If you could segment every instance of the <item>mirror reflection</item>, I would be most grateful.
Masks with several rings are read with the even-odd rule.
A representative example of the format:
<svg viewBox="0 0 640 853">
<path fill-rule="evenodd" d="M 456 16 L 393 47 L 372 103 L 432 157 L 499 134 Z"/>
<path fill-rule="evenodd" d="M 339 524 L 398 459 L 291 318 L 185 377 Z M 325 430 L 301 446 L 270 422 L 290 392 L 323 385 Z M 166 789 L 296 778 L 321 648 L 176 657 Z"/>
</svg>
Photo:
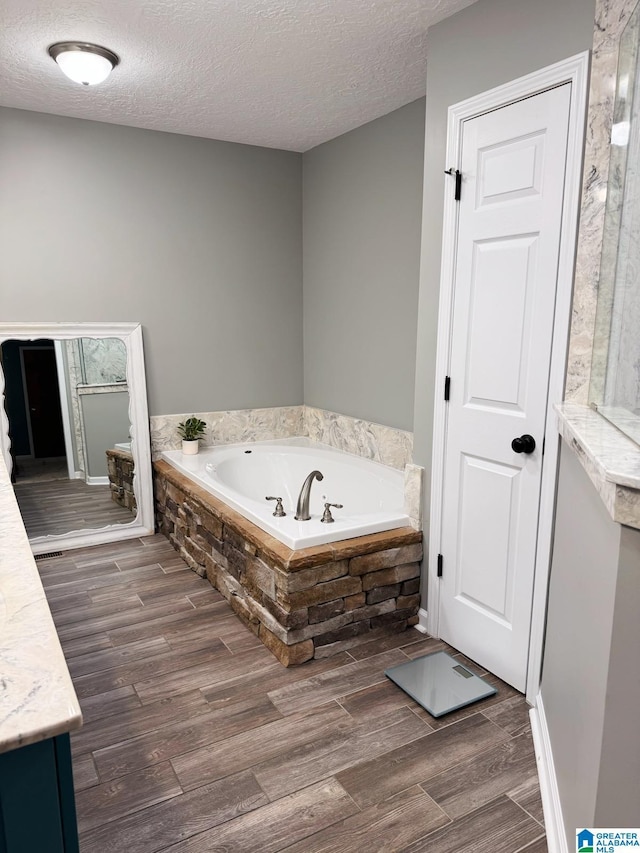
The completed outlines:
<svg viewBox="0 0 640 853">
<path fill-rule="evenodd" d="M 14 487 L 29 538 L 132 523 L 138 514 L 133 490 L 134 464 L 131 450 L 126 346 L 120 338 L 79 338 L 64 340 L 4 340 L 0 347 L 0 359 L 5 381 L 5 408 L 9 424 Z"/>
</svg>

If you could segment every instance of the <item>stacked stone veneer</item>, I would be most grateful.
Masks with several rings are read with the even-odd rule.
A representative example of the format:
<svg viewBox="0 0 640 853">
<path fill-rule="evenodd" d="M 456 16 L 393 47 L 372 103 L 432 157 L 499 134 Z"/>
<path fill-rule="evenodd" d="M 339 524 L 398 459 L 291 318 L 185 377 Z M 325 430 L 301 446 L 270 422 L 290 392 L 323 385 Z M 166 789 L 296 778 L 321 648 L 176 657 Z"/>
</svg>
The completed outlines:
<svg viewBox="0 0 640 853">
<path fill-rule="evenodd" d="M 408 527 L 299 550 L 290 549 L 164 462 L 154 464 L 157 524 L 192 569 L 206 578 L 223 594 L 235 612 L 286 667 L 317 657 L 325 657 L 349 647 L 363 634 L 396 633 L 418 622 L 419 594 L 419 562 L 422 557 L 422 534 Z"/>
<path fill-rule="evenodd" d="M 108 473 L 112 500 L 121 506 L 128 509 L 134 514 L 136 513 L 136 500 L 133 488 L 134 468 L 133 455 L 127 452 L 109 448 L 106 452 L 107 457 Z"/>
</svg>

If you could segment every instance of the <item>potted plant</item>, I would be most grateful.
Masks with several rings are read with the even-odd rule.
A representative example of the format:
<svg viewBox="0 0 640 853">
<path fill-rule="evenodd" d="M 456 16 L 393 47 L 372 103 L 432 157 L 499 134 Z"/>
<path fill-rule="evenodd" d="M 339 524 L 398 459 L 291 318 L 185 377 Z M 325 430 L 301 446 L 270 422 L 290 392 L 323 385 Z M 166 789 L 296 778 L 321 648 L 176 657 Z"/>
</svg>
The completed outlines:
<svg viewBox="0 0 640 853">
<path fill-rule="evenodd" d="M 182 439 L 182 454 L 189 455 L 197 454 L 199 450 L 199 439 L 205 434 L 206 428 L 206 423 L 193 415 L 184 421 L 178 424 L 177 430 Z"/>
</svg>

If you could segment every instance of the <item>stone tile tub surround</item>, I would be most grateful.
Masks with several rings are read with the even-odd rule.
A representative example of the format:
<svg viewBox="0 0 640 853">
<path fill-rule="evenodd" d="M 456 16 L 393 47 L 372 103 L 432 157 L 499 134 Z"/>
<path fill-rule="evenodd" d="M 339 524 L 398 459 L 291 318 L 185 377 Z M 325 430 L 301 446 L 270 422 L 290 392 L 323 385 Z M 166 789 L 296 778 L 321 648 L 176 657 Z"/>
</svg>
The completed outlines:
<svg viewBox="0 0 640 853">
<path fill-rule="evenodd" d="M 4 461 L 0 453 L 0 674 L 2 681 L 0 692 L 0 753 L 59 735 L 79 728 L 82 722 L 81 712 L 50 612 Z"/>
<path fill-rule="evenodd" d="M 414 529 L 422 529 L 422 497 L 424 486 L 424 468 L 412 464 L 413 433 L 324 410 L 302 405 L 291 407 L 281 407 L 154 416 L 150 418 L 151 441 L 153 458 L 157 459 L 162 451 L 180 449 L 180 438 L 176 431 L 178 424 L 191 414 L 207 422 L 207 431 L 202 442 L 203 447 L 218 445 L 299 437 L 308 437 L 317 442 L 405 471 L 405 511 Z"/>
<path fill-rule="evenodd" d="M 134 478 L 134 462 L 132 454 L 126 451 L 113 448 L 106 451 L 109 482 L 112 500 L 119 505 L 131 511 L 135 516 L 137 507 L 133 484 Z"/>
<path fill-rule="evenodd" d="M 409 527 L 295 551 L 280 543 L 163 461 L 154 462 L 158 527 L 195 572 L 206 577 L 225 597 L 234 611 L 286 667 L 343 651 L 360 635 L 396 633 L 418 622 L 420 561 L 422 557 L 422 536 Z"/>
</svg>

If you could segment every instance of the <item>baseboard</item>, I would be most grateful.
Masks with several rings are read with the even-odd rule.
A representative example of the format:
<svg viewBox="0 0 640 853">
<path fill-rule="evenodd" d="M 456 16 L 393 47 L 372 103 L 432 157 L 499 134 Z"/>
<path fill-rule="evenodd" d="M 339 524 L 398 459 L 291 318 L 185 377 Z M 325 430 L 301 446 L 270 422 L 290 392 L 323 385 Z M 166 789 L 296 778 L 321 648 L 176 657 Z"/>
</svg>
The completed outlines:
<svg viewBox="0 0 640 853">
<path fill-rule="evenodd" d="M 538 693 L 535 706 L 530 710 L 531 727 L 536 759 L 549 853 L 569 853 L 563 818 L 562 809 L 553 758 L 549 733 L 543 704 L 542 695 Z"/>
<path fill-rule="evenodd" d="M 419 621 L 415 628 L 422 633 L 427 634 L 427 618 L 428 614 L 426 610 L 421 607 L 418 612 Z"/>
<path fill-rule="evenodd" d="M 108 476 L 86 476 L 86 485 L 109 485 L 109 480 Z"/>
</svg>

